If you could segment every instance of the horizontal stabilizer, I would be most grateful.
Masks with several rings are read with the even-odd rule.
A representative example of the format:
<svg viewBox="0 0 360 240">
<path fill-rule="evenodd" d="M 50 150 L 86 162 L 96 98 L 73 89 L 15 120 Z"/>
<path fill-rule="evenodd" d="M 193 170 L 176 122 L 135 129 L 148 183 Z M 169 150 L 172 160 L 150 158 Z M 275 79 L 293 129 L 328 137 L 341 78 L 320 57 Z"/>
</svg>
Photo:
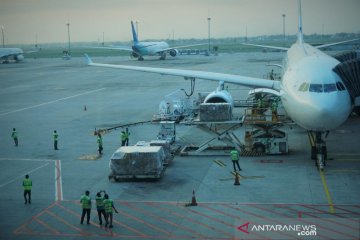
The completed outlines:
<svg viewBox="0 0 360 240">
<path fill-rule="evenodd" d="M 287 51 L 289 49 L 285 47 L 272 46 L 266 45 L 262 45 L 247 43 L 242 43 L 242 45 L 254 46 L 257 47 L 267 48 L 281 50 Z"/>
<path fill-rule="evenodd" d="M 326 44 L 316 46 L 314 47 L 318 49 L 328 47 L 341 44 L 351 42 L 360 40 L 360 39 L 351 39 L 353 40 L 349 40 L 338 42 L 337 42 Z"/>
</svg>

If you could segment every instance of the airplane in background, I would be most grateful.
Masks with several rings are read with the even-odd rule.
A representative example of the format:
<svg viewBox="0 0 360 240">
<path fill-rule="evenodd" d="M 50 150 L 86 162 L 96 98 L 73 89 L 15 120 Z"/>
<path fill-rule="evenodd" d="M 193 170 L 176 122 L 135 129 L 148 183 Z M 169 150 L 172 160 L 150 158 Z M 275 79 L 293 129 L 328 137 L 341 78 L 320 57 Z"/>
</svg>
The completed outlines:
<svg viewBox="0 0 360 240">
<path fill-rule="evenodd" d="M 360 104 L 360 54 L 356 52 L 344 53 L 332 58 L 318 49 L 359 39 L 321 45 L 314 47 L 304 42 L 302 26 L 301 0 L 298 0 L 298 25 L 297 40 L 290 48 L 258 45 L 255 46 L 285 50 L 286 54 L 284 58 L 282 69 L 283 74 L 280 81 L 229 74 L 188 70 L 131 66 L 95 63 L 86 55 L 88 65 L 93 66 L 130 70 L 178 76 L 188 79 L 202 79 L 220 82 L 218 89 L 209 95 L 205 100 L 209 102 L 225 102 L 232 103 L 232 98 L 223 86 L 224 82 L 251 87 L 258 93 L 271 94 L 280 97 L 284 109 L 289 117 L 298 125 L 308 131 L 311 143 L 311 158 L 315 160 L 319 170 L 323 170 L 326 163 L 327 151 L 325 138 L 331 130 L 335 129 L 345 122 L 354 108 L 359 112 Z"/>
<path fill-rule="evenodd" d="M 101 47 L 97 47 L 95 48 L 110 49 L 127 51 L 131 52 L 130 56 L 136 58 L 140 61 L 144 61 L 144 56 L 155 56 L 159 55 L 160 56 L 160 60 L 166 60 L 166 56 L 167 52 L 170 56 L 174 57 L 179 53 L 178 48 L 183 48 L 203 45 L 205 44 L 196 44 L 181 46 L 174 47 L 170 47 L 167 43 L 163 41 L 159 42 L 151 42 L 139 41 L 138 38 L 137 33 L 135 29 L 133 21 L 131 21 L 131 25 L 133 40 L 133 46 L 129 47 L 125 46 L 119 46 Z"/>
<path fill-rule="evenodd" d="M 10 60 L 14 60 L 17 62 L 19 62 L 23 60 L 24 58 L 24 53 L 22 49 L 18 48 L 0 48 L 0 62 L 8 63 Z"/>
</svg>

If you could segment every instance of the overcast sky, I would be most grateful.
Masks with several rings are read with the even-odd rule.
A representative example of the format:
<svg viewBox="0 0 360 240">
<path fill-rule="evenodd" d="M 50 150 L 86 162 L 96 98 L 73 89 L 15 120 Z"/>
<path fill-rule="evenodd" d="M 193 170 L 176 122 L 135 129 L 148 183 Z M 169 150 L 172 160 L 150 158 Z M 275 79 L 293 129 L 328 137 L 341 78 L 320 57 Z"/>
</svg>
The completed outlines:
<svg viewBox="0 0 360 240">
<path fill-rule="evenodd" d="M 104 32 L 105 41 L 131 41 L 130 20 L 138 21 L 140 39 L 157 39 L 172 38 L 174 33 L 175 39 L 182 38 L 207 38 L 207 16 L 211 17 L 211 37 L 244 37 L 247 29 L 247 36 L 255 36 L 273 34 L 282 34 L 283 24 L 282 14 L 286 14 L 286 34 L 295 34 L 297 30 L 297 0 L 291 0 L 0 0 L 0 26 L 4 26 L 5 40 L 7 44 L 27 43 L 34 44 L 37 38 L 37 43 L 62 42 L 67 42 L 67 28 L 66 23 L 70 23 L 71 41 L 102 41 Z M 318 33 L 354 32 L 360 34 L 360 0 L 302 0 L 303 28 L 305 34 Z"/>
</svg>

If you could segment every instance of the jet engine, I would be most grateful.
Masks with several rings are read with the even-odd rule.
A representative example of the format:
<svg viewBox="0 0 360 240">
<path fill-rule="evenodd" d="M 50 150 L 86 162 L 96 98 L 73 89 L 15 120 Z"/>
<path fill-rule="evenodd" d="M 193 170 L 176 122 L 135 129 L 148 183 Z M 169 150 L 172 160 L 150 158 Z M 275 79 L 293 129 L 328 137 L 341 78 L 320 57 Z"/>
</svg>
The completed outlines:
<svg viewBox="0 0 360 240">
<path fill-rule="evenodd" d="M 176 49 L 171 49 L 169 52 L 170 56 L 174 57 L 180 52 Z"/>
<path fill-rule="evenodd" d="M 216 90 L 207 95 L 207 96 L 204 101 L 204 103 L 228 103 L 233 107 L 234 104 L 233 99 L 229 92 L 225 90 Z"/>
<path fill-rule="evenodd" d="M 19 62 L 20 61 L 24 60 L 24 56 L 20 54 L 18 55 L 17 55 L 14 57 L 15 61 Z"/>
<path fill-rule="evenodd" d="M 136 58 L 140 57 L 139 56 L 136 52 L 133 51 L 130 56 Z"/>
</svg>

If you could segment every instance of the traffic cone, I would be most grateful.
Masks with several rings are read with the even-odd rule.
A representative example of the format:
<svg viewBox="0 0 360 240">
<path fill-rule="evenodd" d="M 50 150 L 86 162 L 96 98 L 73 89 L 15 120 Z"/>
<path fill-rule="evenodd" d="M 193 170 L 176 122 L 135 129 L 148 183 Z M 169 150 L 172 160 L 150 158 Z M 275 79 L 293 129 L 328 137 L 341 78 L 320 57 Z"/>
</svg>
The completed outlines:
<svg viewBox="0 0 360 240">
<path fill-rule="evenodd" d="M 193 206 L 197 206 L 197 203 L 195 195 L 195 191 L 193 189 L 192 200 L 190 205 Z"/>
<path fill-rule="evenodd" d="M 235 180 L 234 185 L 240 185 L 240 181 L 239 174 L 236 172 L 235 176 Z"/>
</svg>

